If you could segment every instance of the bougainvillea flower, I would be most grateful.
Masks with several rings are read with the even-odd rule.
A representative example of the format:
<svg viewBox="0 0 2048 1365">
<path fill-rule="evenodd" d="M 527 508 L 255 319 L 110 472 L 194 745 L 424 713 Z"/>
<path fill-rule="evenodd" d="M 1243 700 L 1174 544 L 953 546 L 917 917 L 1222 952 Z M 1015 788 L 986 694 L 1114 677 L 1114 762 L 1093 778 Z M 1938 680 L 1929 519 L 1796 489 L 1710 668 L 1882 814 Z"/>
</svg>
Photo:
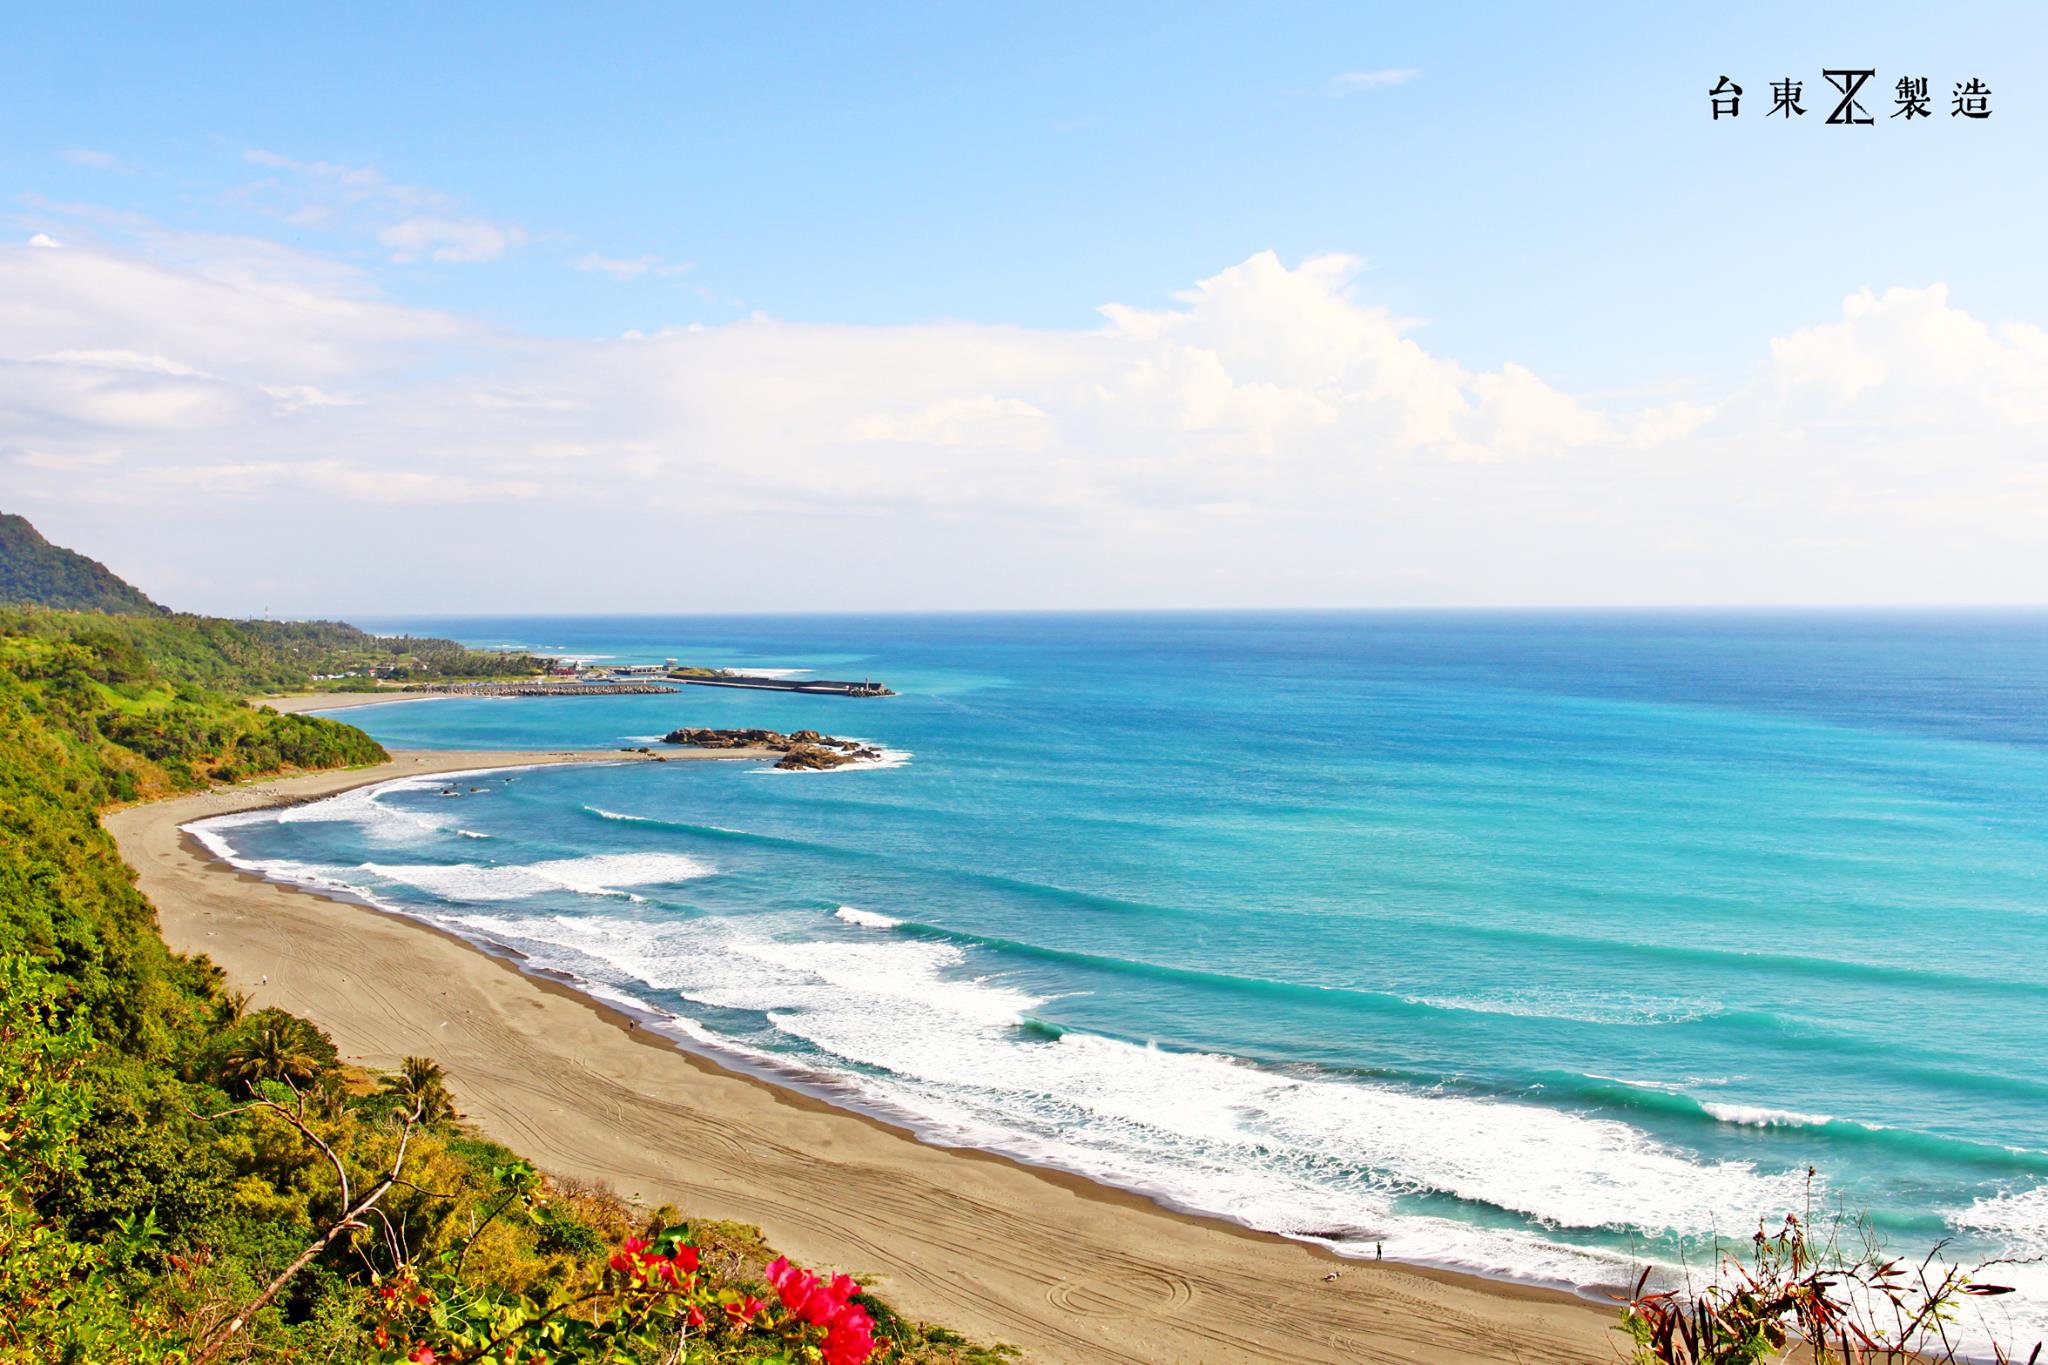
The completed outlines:
<svg viewBox="0 0 2048 1365">
<path fill-rule="evenodd" d="M 610 1268 L 620 1273 L 628 1273 L 633 1267 L 649 1244 L 643 1239 L 636 1237 L 628 1237 L 619 1250 L 609 1258 Z"/>
<path fill-rule="evenodd" d="M 828 1328 L 821 1350 L 827 1365 L 864 1365 L 875 1349 L 871 1318 L 856 1305 L 843 1308 Z"/>
</svg>

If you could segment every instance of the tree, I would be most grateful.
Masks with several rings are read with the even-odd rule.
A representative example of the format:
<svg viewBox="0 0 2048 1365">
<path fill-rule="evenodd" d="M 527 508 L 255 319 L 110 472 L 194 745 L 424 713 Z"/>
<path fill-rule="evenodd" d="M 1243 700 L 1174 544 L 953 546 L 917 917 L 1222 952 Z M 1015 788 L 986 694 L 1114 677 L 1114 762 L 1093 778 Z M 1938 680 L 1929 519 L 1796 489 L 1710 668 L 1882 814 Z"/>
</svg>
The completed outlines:
<svg viewBox="0 0 2048 1365">
<path fill-rule="evenodd" d="M 398 1098 L 405 1109 L 418 1111 L 422 1122 L 433 1123 L 458 1117 L 452 1099 L 446 1086 L 444 1072 L 438 1063 L 429 1058 L 410 1056 L 403 1058 L 400 1072 L 385 1077 L 379 1085 L 382 1091 Z"/>
<path fill-rule="evenodd" d="M 281 1081 L 295 1086 L 310 1083 L 333 1063 L 333 1046 L 304 1021 L 275 1010 L 266 1010 L 253 1018 L 251 1031 L 224 1054 L 220 1077 L 229 1084 L 238 1084 L 252 1093 L 263 1081 Z"/>
</svg>

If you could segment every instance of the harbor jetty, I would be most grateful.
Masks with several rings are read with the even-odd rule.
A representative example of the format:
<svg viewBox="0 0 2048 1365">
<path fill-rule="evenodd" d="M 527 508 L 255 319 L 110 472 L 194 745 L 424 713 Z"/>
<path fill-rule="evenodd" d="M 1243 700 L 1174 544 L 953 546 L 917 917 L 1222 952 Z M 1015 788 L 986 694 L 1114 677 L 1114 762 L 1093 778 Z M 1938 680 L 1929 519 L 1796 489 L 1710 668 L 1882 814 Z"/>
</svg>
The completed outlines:
<svg viewBox="0 0 2048 1365">
<path fill-rule="evenodd" d="M 881 697 L 897 695 L 883 684 L 869 680 L 858 681 L 790 678 L 719 672 L 714 673 L 676 672 L 666 675 L 670 681 L 686 685 L 736 688 L 857 697 Z"/>
<path fill-rule="evenodd" d="M 501 681 L 497 682 L 412 684 L 403 688 L 403 692 L 486 697 L 543 697 L 672 694 L 675 688 L 663 684 L 635 682 L 595 682 Z"/>
<path fill-rule="evenodd" d="M 475 697 L 543 697 L 668 694 L 685 685 L 720 687 L 848 697 L 880 697 L 897 695 L 880 682 L 797 678 L 745 674 L 706 668 L 678 668 L 673 661 L 663 665 L 625 665 L 599 669 L 579 668 L 572 664 L 555 668 L 551 677 L 471 682 L 427 682 L 405 685 L 403 692 Z"/>
</svg>

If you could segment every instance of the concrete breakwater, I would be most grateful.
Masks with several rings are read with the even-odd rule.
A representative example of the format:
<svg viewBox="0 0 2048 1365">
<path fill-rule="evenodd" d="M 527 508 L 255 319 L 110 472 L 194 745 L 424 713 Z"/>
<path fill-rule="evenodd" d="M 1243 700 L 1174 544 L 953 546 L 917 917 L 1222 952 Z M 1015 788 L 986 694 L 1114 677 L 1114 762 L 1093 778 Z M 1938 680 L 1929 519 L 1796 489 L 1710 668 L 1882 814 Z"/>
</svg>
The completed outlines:
<svg viewBox="0 0 2048 1365">
<path fill-rule="evenodd" d="M 465 696 L 505 697 L 537 697 L 670 694 L 675 690 L 673 686 L 651 683 L 604 682 L 598 683 L 521 681 L 515 682 L 413 684 L 401 689 L 408 693 L 426 693 Z"/>
<path fill-rule="evenodd" d="M 814 679 L 797 679 L 737 674 L 691 675 L 669 674 L 670 681 L 686 685 L 736 688 L 861 697 L 876 697 L 897 695 L 884 685 L 870 680 L 857 681 Z"/>
</svg>

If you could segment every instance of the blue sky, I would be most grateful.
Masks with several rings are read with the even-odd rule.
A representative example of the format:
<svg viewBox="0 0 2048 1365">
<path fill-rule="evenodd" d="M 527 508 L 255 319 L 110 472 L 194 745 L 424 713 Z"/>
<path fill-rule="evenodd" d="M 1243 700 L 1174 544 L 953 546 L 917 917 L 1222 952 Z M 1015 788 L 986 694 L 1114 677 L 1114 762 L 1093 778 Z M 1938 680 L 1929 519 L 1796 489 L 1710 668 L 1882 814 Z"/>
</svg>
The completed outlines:
<svg viewBox="0 0 2048 1365">
<path fill-rule="evenodd" d="M 1355 253 L 1369 263 L 1371 291 L 1403 315 L 1428 319 L 1432 343 L 1483 365 L 1517 355 L 1561 378 L 1627 368 L 1643 381 L 1741 361 L 1758 335 L 1806 320 L 1856 286 L 1941 280 L 1992 314 L 2040 317 L 2048 278 L 2036 265 L 2044 189 L 2027 167 L 2048 133 L 2048 11 L 2038 6 L 1512 6 L 1189 6 L 698 6 L 240 7 L 53 7 L 15 17 L 0 72 L 16 97 L 0 136 L 7 182 L 57 200 L 106 202 L 196 229 L 265 232 L 381 265 L 361 244 L 263 222 L 233 192 L 256 178 L 244 151 L 373 167 L 540 237 L 502 271 L 382 270 L 393 294 L 556 333 L 600 334 L 754 311 L 813 321 L 896 322 L 942 318 L 1074 327 L 1110 298 L 1149 303 L 1252 251 Z M 1982 73 L 1999 95 L 1993 120 L 1819 127 L 1819 68 L 1844 63 L 1928 75 L 1935 86 Z M 661 291 L 608 288 L 562 267 L 590 254 L 692 263 Z M 1768 124 L 1759 98 L 1784 73 L 1805 77 L 1810 112 L 1802 125 Z M 1705 118 L 1705 87 L 1725 69 L 1751 90 L 1750 118 L 1717 126 Z M 1334 77 L 1390 69 L 1414 76 L 1333 98 Z M 63 161 L 77 147 L 105 151 L 136 169 L 121 177 Z"/>
<path fill-rule="evenodd" d="M 1770 340 L 1834 319 L 1856 291 L 1946 285 L 1948 302 L 1987 326 L 2048 320 L 2048 273 L 2039 264 L 2048 12 L 2037 6 L 1567 7 L 1155 6 L 570 7 L 51 7 L 14 16 L 0 62 L 10 117 L 0 121 L 0 205 L 13 231 L 183 268 L 226 241 L 273 243 L 348 275 L 348 291 L 537 342 L 741 323 L 759 313 L 790 323 L 891 328 L 932 323 L 1084 333 L 1110 302 L 1148 310 L 1262 251 L 1290 267 L 1330 253 L 1356 258 L 1347 288 L 1360 303 L 1412 321 L 1418 343 L 1476 373 L 1521 365 L 1582 402 L 1718 401 L 1769 366 Z M 1874 65 L 1875 128 L 1826 128 L 1822 66 Z M 1938 116 L 1913 126 L 1889 119 L 1892 82 L 1903 73 L 1928 76 Z M 1991 120 L 1949 118 L 1949 85 L 1976 76 L 1993 87 Z M 1767 122 L 1768 83 L 1787 74 L 1807 83 L 1805 120 Z M 1742 119 L 1712 123 L 1705 91 L 1725 71 L 1749 91 Z M 473 352 L 409 359 L 413 379 L 477 366 Z"/>
</svg>

